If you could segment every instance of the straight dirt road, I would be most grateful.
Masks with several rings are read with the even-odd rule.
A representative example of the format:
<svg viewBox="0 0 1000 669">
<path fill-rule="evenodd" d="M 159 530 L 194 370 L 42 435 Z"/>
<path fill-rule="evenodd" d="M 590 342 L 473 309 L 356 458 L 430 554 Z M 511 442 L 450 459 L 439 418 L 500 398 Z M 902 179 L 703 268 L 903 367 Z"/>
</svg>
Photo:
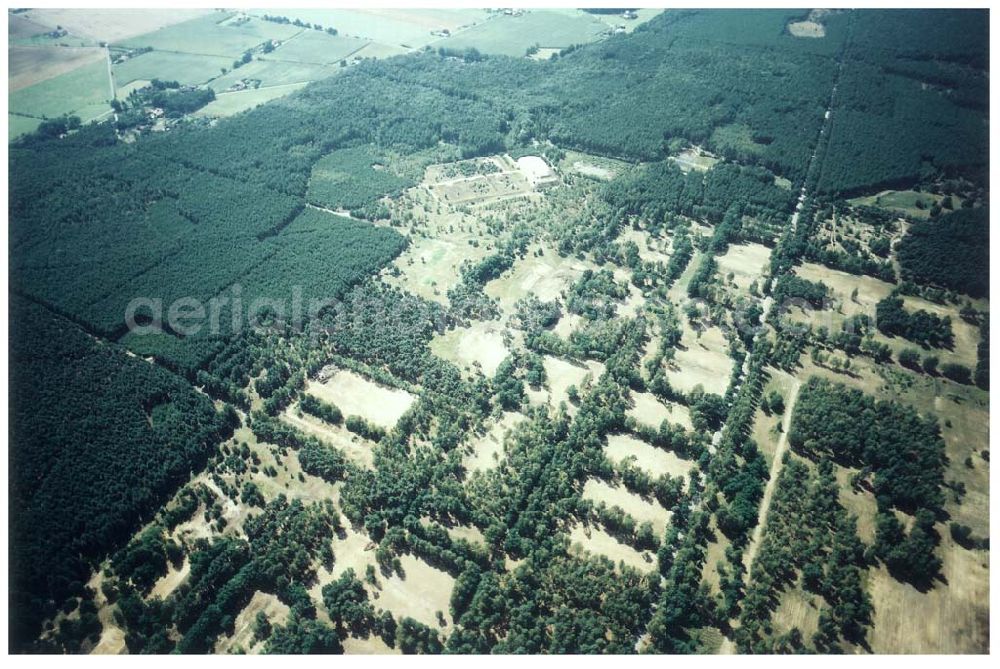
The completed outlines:
<svg viewBox="0 0 1000 669">
<path fill-rule="evenodd" d="M 792 387 L 787 401 L 786 410 L 782 420 L 782 431 L 775 450 L 767 482 L 760 506 L 757 522 L 750 540 L 749 546 L 744 556 L 744 564 L 746 568 L 747 579 L 749 579 L 750 570 L 757 555 L 763 539 L 763 535 L 772 498 L 783 467 L 783 459 L 788 449 L 788 436 L 791 424 L 791 420 L 802 382 L 796 379 Z M 726 636 L 719 650 L 719 654 L 732 654 L 734 650 L 734 645 L 732 640 Z"/>
</svg>

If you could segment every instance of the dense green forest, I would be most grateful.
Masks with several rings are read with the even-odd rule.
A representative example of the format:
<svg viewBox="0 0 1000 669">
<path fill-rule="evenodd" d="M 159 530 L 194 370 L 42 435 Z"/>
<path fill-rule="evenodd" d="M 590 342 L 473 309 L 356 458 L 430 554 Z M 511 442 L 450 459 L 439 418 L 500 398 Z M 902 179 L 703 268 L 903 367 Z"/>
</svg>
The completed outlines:
<svg viewBox="0 0 1000 669">
<path fill-rule="evenodd" d="M 147 362 L 127 356 L 119 346 L 96 341 L 69 322 L 24 298 L 11 298 L 11 378 L 10 437 L 16 448 L 10 449 L 11 558 L 11 603 L 19 613 L 11 618 L 13 639 L 33 639 L 43 618 L 50 616 L 68 595 L 81 595 L 94 565 L 110 550 L 128 540 L 136 523 L 149 518 L 191 474 L 200 471 L 217 444 L 233 426 L 232 417 L 218 414 L 210 401 L 179 378 Z"/>
<path fill-rule="evenodd" d="M 907 233 L 897 250 L 903 278 L 914 282 L 952 289 L 974 297 L 987 297 L 989 290 L 989 208 L 959 209 L 928 221 L 915 223 L 907 228 Z"/>
</svg>

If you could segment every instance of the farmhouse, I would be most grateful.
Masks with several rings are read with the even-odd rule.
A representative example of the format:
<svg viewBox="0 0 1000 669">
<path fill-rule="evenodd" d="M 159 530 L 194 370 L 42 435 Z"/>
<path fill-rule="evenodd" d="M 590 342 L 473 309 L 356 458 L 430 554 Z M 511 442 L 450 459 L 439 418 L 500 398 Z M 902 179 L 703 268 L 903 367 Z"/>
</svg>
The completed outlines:
<svg viewBox="0 0 1000 669">
<path fill-rule="evenodd" d="M 538 156 L 524 156 L 517 160 L 517 166 L 535 189 L 542 189 L 557 184 L 558 180 L 551 168 L 545 160 Z"/>
</svg>

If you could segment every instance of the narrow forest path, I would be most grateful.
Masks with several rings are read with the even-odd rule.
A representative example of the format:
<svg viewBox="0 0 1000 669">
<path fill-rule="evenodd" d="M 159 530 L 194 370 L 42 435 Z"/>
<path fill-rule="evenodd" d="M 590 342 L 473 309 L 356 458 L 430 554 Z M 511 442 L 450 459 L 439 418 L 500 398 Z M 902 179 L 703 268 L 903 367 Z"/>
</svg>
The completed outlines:
<svg viewBox="0 0 1000 669">
<path fill-rule="evenodd" d="M 782 420 L 782 432 L 775 449 L 767 483 L 765 487 L 759 510 L 757 522 L 750 540 L 748 549 L 744 555 L 744 564 L 746 568 L 745 584 L 749 582 L 750 570 L 756 558 L 763 540 L 763 534 L 767 521 L 769 510 L 775 489 L 783 467 L 783 460 L 788 448 L 788 436 L 791 424 L 791 419 L 801 386 L 801 381 L 795 379 L 788 398 L 785 413 Z M 719 650 L 719 654 L 732 654 L 735 650 L 733 640 L 729 637 L 725 637 Z"/>
</svg>

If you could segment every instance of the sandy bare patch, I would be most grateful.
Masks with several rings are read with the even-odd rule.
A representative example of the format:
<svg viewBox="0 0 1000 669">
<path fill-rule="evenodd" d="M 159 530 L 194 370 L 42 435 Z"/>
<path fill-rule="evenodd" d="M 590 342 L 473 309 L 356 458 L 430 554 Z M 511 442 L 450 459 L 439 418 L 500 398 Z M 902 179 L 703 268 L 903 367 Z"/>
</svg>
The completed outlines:
<svg viewBox="0 0 1000 669">
<path fill-rule="evenodd" d="M 718 272 L 721 276 L 727 277 L 731 272 L 734 276 L 733 281 L 740 290 L 747 290 L 754 281 L 759 279 L 769 262 L 771 253 L 771 249 L 763 245 L 755 243 L 730 245 L 725 254 L 717 258 Z"/>
<path fill-rule="evenodd" d="M 627 566 L 642 572 L 649 572 L 656 569 L 656 559 L 648 552 L 641 553 L 633 548 L 620 542 L 599 527 L 576 524 L 570 532 L 571 552 L 581 553 L 585 551 L 594 554 L 604 555 L 617 565 L 622 562 Z"/>
<path fill-rule="evenodd" d="M 622 486 L 614 486 L 602 480 L 591 478 L 586 481 L 583 491 L 583 498 L 598 502 L 604 502 L 608 507 L 617 506 L 631 516 L 639 523 L 648 521 L 653 524 L 654 531 L 658 534 L 664 531 L 670 520 L 671 513 L 655 502 L 648 501 L 630 492 Z"/>
<path fill-rule="evenodd" d="M 666 404 L 662 402 L 652 393 L 631 391 L 631 394 L 634 404 L 626 414 L 635 418 L 637 422 L 657 428 L 666 420 L 673 424 L 678 424 L 689 430 L 693 429 L 689 408 L 673 403 Z"/>
<path fill-rule="evenodd" d="M 503 330 L 497 322 L 476 321 L 470 327 L 456 328 L 434 338 L 430 344 L 431 351 L 440 357 L 455 363 L 461 368 L 478 366 L 486 376 L 493 376 L 500 364 L 510 353 L 504 342 Z"/>
<path fill-rule="evenodd" d="M 860 313 L 868 314 L 874 316 L 876 304 L 890 294 L 895 286 L 875 278 L 863 275 L 855 275 L 829 268 L 823 265 L 812 263 L 804 263 L 794 269 L 796 274 L 805 279 L 817 282 L 821 281 L 831 288 L 833 299 L 842 306 L 844 314 L 848 316 Z M 852 300 L 851 295 L 856 288 L 858 292 L 856 298 Z"/>
<path fill-rule="evenodd" d="M 728 354 L 728 345 L 722 332 L 718 327 L 710 327 L 704 330 L 699 338 L 688 326 L 685 319 L 681 348 L 676 351 L 674 365 L 667 368 L 665 373 L 671 385 L 682 392 L 689 392 L 699 384 L 707 392 L 723 395 L 728 386 L 733 364 Z"/>
<path fill-rule="evenodd" d="M 172 565 L 168 565 L 168 573 L 157 580 L 150 592 L 148 599 L 156 598 L 165 599 L 185 580 L 190 571 L 191 565 L 186 556 L 180 569 L 175 569 Z"/>
<path fill-rule="evenodd" d="M 604 451 L 608 458 L 615 462 L 631 461 L 637 466 L 651 475 L 656 477 L 666 474 L 672 477 L 680 477 L 687 480 L 689 471 L 698 466 L 696 462 L 681 458 L 674 453 L 654 446 L 646 442 L 627 434 L 612 434 L 607 436 L 607 444 Z"/>
<path fill-rule="evenodd" d="M 561 338 L 566 339 L 586 321 L 581 315 L 564 312 L 557 323 L 552 329 L 553 333 Z"/>
<path fill-rule="evenodd" d="M 373 382 L 351 371 L 340 370 L 322 384 L 310 380 L 305 388 L 307 392 L 340 408 L 345 416 L 358 415 L 375 424 L 390 430 L 415 401 L 415 397 L 404 390 L 389 388 Z"/>
<path fill-rule="evenodd" d="M 240 648 L 247 652 L 256 653 L 263 647 L 263 643 L 253 641 L 254 623 L 259 611 L 264 613 L 273 626 L 283 625 L 287 621 L 290 611 L 289 607 L 280 601 L 275 595 L 257 590 L 250 601 L 235 618 L 233 635 L 220 637 L 217 641 L 215 647 L 215 654 L 225 654 Z"/>
<path fill-rule="evenodd" d="M 826 36 L 825 27 L 820 23 L 812 21 L 800 21 L 788 23 L 788 29 L 791 35 L 802 38 L 821 38 Z"/>
<path fill-rule="evenodd" d="M 463 461 L 463 466 L 470 471 L 484 471 L 496 466 L 504 456 L 504 441 L 510 430 L 526 418 L 523 414 L 515 412 L 505 412 L 499 420 L 492 425 L 488 433 L 484 436 L 475 440 L 471 445 L 471 455 L 467 455 Z"/>
<path fill-rule="evenodd" d="M 485 546 L 487 542 L 482 532 L 478 527 L 471 525 L 455 525 L 457 526 L 447 527 L 446 529 L 450 537 L 454 540 L 462 539 L 472 544 L 477 544 Z"/>
<path fill-rule="evenodd" d="M 695 171 L 705 172 L 712 168 L 720 159 L 699 147 L 691 147 L 681 152 L 675 156 L 671 156 L 670 160 L 674 161 L 682 171 L 686 172 Z"/>
<path fill-rule="evenodd" d="M 389 647 L 382 638 L 372 633 L 367 639 L 362 638 L 350 637 L 346 638 L 342 643 L 346 655 L 376 655 L 401 654 L 400 649 Z"/>
<path fill-rule="evenodd" d="M 450 599 L 455 580 L 447 573 L 432 567 L 409 554 L 400 556 L 404 577 L 394 573 L 388 577 L 379 577 L 381 589 L 376 588 L 371 594 L 374 600 L 372 605 L 392 611 L 397 620 L 402 617 L 408 616 L 444 633 L 451 627 L 450 614 Z M 444 628 L 439 624 L 437 612 L 442 613 L 446 622 Z"/>
<path fill-rule="evenodd" d="M 772 617 L 772 621 L 779 633 L 784 633 L 796 627 L 801 631 L 804 639 L 810 639 L 818 628 L 819 610 L 817 603 L 823 601 L 818 598 L 798 588 L 789 588 L 781 593 L 777 607 Z"/>
<path fill-rule="evenodd" d="M 11 46 L 8 50 L 9 62 L 8 90 L 14 91 L 71 71 L 83 65 L 105 58 L 105 49 L 93 47 L 49 47 Z"/>
<path fill-rule="evenodd" d="M 331 425 L 319 419 L 304 413 L 300 413 L 290 406 L 281 416 L 282 420 L 308 434 L 316 437 L 325 443 L 341 452 L 347 457 L 360 466 L 370 469 L 374 469 L 374 458 L 372 450 L 375 444 L 351 432 L 340 426 Z"/>
<path fill-rule="evenodd" d="M 614 172 L 606 168 L 595 165 L 585 161 L 574 161 L 572 165 L 575 171 L 586 176 L 594 177 L 603 180 L 611 180 L 615 176 Z"/>
<path fill-rule="evenodd" d="M 666 237 L 653 237 L 647 230 L 637 229 L 630 227 L 626 227 L 617 240 L 623 242 L 631 241 L 637 245 L 640 259 L 647 262 L 660 262 L 667 264 L 670 258 L 671 239 Z"/>
</svg>

